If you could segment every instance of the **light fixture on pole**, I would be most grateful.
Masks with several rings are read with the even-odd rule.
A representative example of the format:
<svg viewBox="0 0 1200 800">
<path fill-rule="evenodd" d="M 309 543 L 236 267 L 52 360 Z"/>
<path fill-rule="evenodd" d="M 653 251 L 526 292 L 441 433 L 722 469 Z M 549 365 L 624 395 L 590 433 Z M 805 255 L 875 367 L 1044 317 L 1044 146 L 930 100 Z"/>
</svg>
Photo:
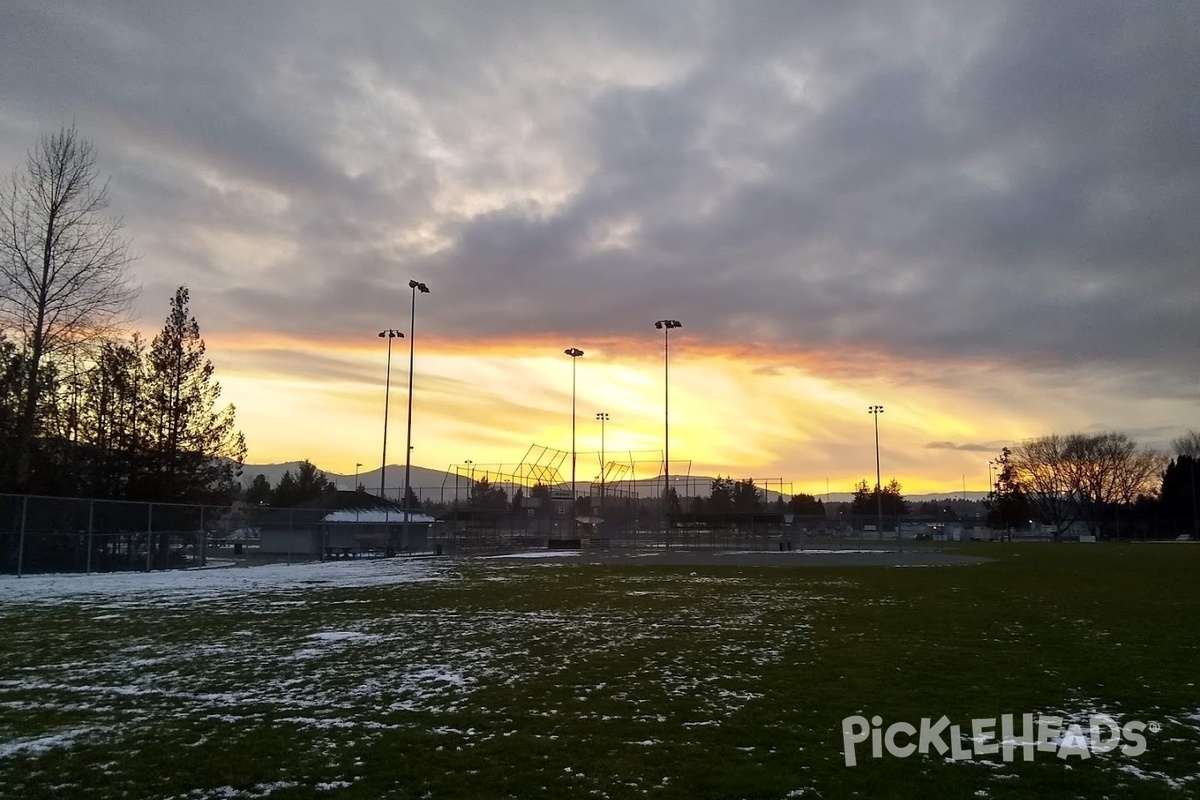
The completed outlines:
<svg viewBox="0 0 1200 800">
<path fill-rule="evenodd" d="M 571 465 L 570 504 L 569 509 L 570 519 L 569 528 L 574 539 L 575 523 L 576 459 L 576 360 L 585 354 L 582 350 L 573 347 L 565 350 L 564 353 L 572 358 L 572 388 Z"/>
<path fill-rule="evenodd" d="M 355 467 L 355 475 L 353 491 L 357 493 L 359 484 L 359 469 L 364 465 L 360 462 L 356 462 Z"/>
<path fill-rule="evenodd" d="M 408 399 L 404 497 L 403 501 L 404 517 L 403 538 L 405 547 L 409 546 L 409 523 L 411 515 L 410 497 L 412 493 L 410 483 L 411 457 L 412 447 L 411 443 L 412 423 L 413 393 L 414 342 L 415 336 L 415 297 L 418 291 L 422 293 L 429 293 L 429 288 L 423 283 L 411 279 L 408 284 L 412 291 L 412 298 L 409 341 L 410 345 L 410 358 L 408 382 Z"/>
<path fill-rule="evenodd" d="M 605 454 L 605 424 L 610 418 L 608 413 L 604 412 L 599 412 L 594 416 L 601 422 L 600 479 L 599 514 L 602 518 L 605 488 L 605 475 L 606 471 Z"/>
<path fill-rule="evenodd" d="M 387 339 L 387 367 L 385 383 L 385 406 L 383 436 L 383 450 L 381 467 L 380 490 L 379 497 L 385 499 L 386 475 L 386 462 L 390 388 L 390 367 L 392 339 L 405 337 L 401 331 L 393 329 L 387 329 L 378 333 L 379 337 Z"/>
<path fill-rule="evenodd" d="M 874 417 L 875 437 L 875 448 L 877 471 L 876 496 L 877 498 L 877 518 L 879 537 L 882 542 L 883 536 L 883 530 L 882 495 L 880 461 L 878 415 L 884 412 L 884 408 L 880 405 L 873 405 L 869 407 L 869 413 Z"/>
<path fill-rule="evenodd" d="M 681 328 L 682 324 L 679 320 L 663 319 L 655 322 L 655 328 L 664 331 L 664 461 L 663 465 L 664 473 L 663 507 L 664 511 L 664 522 L 669 528 L 670 499 L 669 452 L 669 330 Z"/>
</svg>

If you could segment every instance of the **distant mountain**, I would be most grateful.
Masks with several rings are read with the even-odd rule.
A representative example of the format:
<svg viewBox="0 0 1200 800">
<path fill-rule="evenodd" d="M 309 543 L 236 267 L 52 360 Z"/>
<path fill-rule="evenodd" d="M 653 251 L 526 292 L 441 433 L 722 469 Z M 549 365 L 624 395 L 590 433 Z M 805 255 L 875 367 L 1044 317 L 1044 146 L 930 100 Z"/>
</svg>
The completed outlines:
<svg viewBox="0 0 1200 800">
<path fill-rule="evenodd" d="M 454 473 L 412 465 L 410 484 L 423 498 L 445 501 L 454 499 L 456 477 Z M 264 475 L 273 487 L 278 484 L 284 472 L 289 471 L 296 476 L 301 461 L 271 464 L 248 464 L 243 467 L 242 484 L 248 487 L 258 473 Z M 942 499 L 980 501 L 986 498 L 986 492 L 970 491 L 965 492 L 949 492 L 905 495 L 906 500 L 913 503 Z M 656 498 L 661 490 L 661 478 L 648 478 L 619 484 L 627 491 L 632 487 L 640 498 Z M 388 465 L 385 496 L 399 500 L 404 484 L 404 464 Z M 697 494 L 706 494 L 713 476 L 679 476 L 679 483 L 684 483 Z M 359 472 L 358 481 L 370 493 L 379 494 L 380 468 Z M 340 489 L 353 490 L 354 473 L 345 474 L 326 471 L 327 477 Z M 815 493 L 815 498 L 832 503 L 850 503 L 853 498 L 852 493 Z M 468 479 L 464 476 L 457 478 L 460 496 L 466 497 Z M 764 492 L 764 499 L 772 503 L 780 494 L 779 490 L 769 489 Z M 579 494 L 587 493 L 589 485 L 587 481 L 577 481 L 576 486 Z M 789 499 L 789 493 L 783 492 L 784 500 Z M 566 487 L 569 482 L 563 482 L 559 486 Z"/>
<path fill-rule="evenodd" d="M 424 497 L 437 497 L 443 486 L 452 499 L 455 481 L 455 474 L 412 465 L 410 471 L 410 484 L 415 490 L 420 489 Z M 257 475 L 263 474 L 273 487 L 278 484 L 284 473 L 290 471 L 294 476 L 298 473 L 300 461 L 270 464 L 247 464 L 243 466 L 241 483 L 248 487 Z M 386 469 L 386 497 L 399 498 L 404 486 L 404 465 L 389 464 Z M 358 472 L 358 482 L 370 493 L 379 494 L 381 468 Z M 355 473 L 345 474 L 324 470 L 327 478 L 335 483 L 337 489 L 354 490 Z M 461 487 L 465 492 L 466 480 L 459 478 Z"/>
</svg>

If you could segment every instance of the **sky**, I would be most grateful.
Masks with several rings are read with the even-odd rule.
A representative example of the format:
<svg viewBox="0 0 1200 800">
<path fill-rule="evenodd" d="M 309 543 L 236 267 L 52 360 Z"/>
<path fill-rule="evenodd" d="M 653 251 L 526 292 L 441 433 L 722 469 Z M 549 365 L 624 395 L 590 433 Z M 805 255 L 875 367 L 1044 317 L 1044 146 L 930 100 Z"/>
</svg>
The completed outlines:
<svg viewBox="0 0 1200 800">
<path fill-rule="evenodd" d="M 910 492 L 983 491 L 999 448 L 1049 432 L 1120 430 L 1155 448 L 1200 425 L 1200 101 L 1200 7 L 1188 2 L 617 2 L 79 2 L 7 0 L 0 9 L 0 173 L 16 169 L 41 135 L 72 123 L 94 143 L 115 214 L 124 219 L 140 291 L 132 324 L 152 337 L 177 286 L 185 284 L 218 378 L 247 438 L 250 464 L 306 459 L 344 475 L 380 466 L 387 395 L 389 463 L 404 463 L 409 339 L 394 340 L 388 392 L 386 327 L 414 332 L 412 461 L 424 467 L 519 463 L 532 445 L 571 451 L 573 399 L 580 481 L 595 474 L 605 411 L 604 452 L 646 476 L 659 472 L 663 449 L 665 337 L 653 322 L 673 318 L 668 378 L 671 472 L 783 480 L 797 492 L 848 491 L 858 479 L 875 480 L 875 428 L 867 407 L 878 404 L 880 471 Z M 412 310 L 411 278 L 429 284 Z"/>
</svg>

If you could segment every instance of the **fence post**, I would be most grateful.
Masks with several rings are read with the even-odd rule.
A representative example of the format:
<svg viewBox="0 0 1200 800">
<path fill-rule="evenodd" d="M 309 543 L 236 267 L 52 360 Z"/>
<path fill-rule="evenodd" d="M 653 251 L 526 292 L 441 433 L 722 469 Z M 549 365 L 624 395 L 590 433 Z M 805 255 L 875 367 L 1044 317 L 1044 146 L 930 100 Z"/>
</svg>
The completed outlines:
<svg viewBox="0 0 1200 800">
<path fill-rule="evenodd" d="M 17 573 L 18 578 L 22 576 L 23 572 L 23 557 L 26 527 L 27 512 L 28 496 L 23 497 L 20 533 L 19 539 Z"/>
<path fill-rule="evenodd" d="M 153 535 L 153 524 L 152 519 L 153 505 L 152 503 L 148 505 L 147 538 L 146 572 L 151 572 L 151 559 Z"/>
<path fill-rule="evenodd" d="M 94 508 L 94 500 L 89 500 L 89 515 L 88 520 L 87 543 L 86 571 L 90 576 L 91 570 L 91 563 L 93 544 L 93 530 Z"/>
<path fill-rule="evenodd" d="M 199 546 L 194 548 L 194 552 L 196 560 L 198 566 L 204 566 L 204 543 L 206 539 L 206 534 L 204 524 L 204 513 L 205 507 L 201 505 L 200 514 L 200 528 L 199 535 L 200 539 Z"/>
</svg>

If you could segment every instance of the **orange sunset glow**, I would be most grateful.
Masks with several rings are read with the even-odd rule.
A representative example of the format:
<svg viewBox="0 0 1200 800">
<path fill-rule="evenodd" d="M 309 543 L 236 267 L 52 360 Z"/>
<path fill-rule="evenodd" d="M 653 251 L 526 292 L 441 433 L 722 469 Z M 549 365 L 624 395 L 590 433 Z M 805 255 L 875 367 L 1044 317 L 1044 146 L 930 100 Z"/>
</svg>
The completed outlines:
<svg viewBox="0 0 1200 800">
<path fill-rule="evenodd" d="M 681 332 L 671 341 L 670 390 L 672 473 L 782 479 L 801 493 L 848 492 L 856 481 L 874 474 L 873 427 L 866 407 L 880 399 L 870 380 L 846 375 L 834 365 L 822 375 L 819 358 L 803 354 L 788 361 L 785 353 L 704 347 Z M 352 474 L 357 462 L 369 470 L 380 466 L 386 344 L 369 334 L 361 341 L 285 341 L 265 336 L 210 339 L 210 355 L 217 361 L 227 400 L 236 404 L 241 425 L 251 433 L 248 462 L 271 463 L 307 458 L 333 473 Z M 419 339 L 414 376 L 413 463 L 440 470 L 469 459 L 477 464 L 516 464 L 533 443 L 569 452 L 571 444 L 571 360 L 551 341 L 494 342 L 474 352 L 464 345 Z M 999 443 L 1030 435 L 1032 428 L 1001 407 L 955 387 L 926 385 L 915 391 L 890 385 L 880 426 L 884 479 L 894 476 L 911 492 L 955 494 L 983 490 L 991 451 L 928 450 L 929 441 L 988 439 Z M 644 340 L 610 340 L 586 351 L 577 364 L 577 444 L 580 480 L 591 479 L 597 470 L 600 432 L 594 412 L 607 411 L 606 460 L 661 460 L 663 445 L 663 351 L 652 330 Z M 407 386 L 408 340 L 393 340 L 389 462 L 402 464 Z"/>
<path fill-rule="evenodd" d="M 578 346 L 576 444 L 587 470 L 598 468 L 596 411 L 610 414 L 605 449 L 654 466 L 664 449 L 663 317 L 684 323 L 670 336 L 670 472 L 783 480 L 804 493 L 845 492 L 875 471 L 874 426 L 866 408 L 880 404 L 880 470 L 910 493 L 949 495 L 986 490 L 989 462 L 1006 445 L 1051 432 L 1119 430 L 1157 450 L 1196 425 L 1200 396 L 1195 268 L 1200 259 L 1194 120 L 1189 117 L 1194 47 L 1178 42 L 1155 51 L 1126 43 L 1124 16 L 1094 27 L 1112 40 L 1081 36 L 1071 7 L 882 7 L 878 16 L 829 7 L 757 13 L 732 4 L 489 8 L 435 3 L 359 5 L 329 14 L 287 4 L 144 14 L 134 6 L 78 9 L 30 4 L 6 31 L 0 163 L 18 166 L 41 134 L 71 120 L 95 146 L 98 168 L 135 257 L 133 325 L 152 338 L 177 287 L 185 284 L 226 401 L 234 403 L 251 465 L 309 459 L 333 474 L 381 466 L 387 329 L 414 330 L 413 464 L 516 464 L 532 444 L 570 450 L 571 361 L 562 350 Z M 387 461 L 403 464 L 408 390 L 408 339 L 393 340 Z M 64 70 L 38 42 L 57 41 L 79 64 Z M 409 280 L 426 282 L 431 293 L 410 294 Z"/>
</svg>

